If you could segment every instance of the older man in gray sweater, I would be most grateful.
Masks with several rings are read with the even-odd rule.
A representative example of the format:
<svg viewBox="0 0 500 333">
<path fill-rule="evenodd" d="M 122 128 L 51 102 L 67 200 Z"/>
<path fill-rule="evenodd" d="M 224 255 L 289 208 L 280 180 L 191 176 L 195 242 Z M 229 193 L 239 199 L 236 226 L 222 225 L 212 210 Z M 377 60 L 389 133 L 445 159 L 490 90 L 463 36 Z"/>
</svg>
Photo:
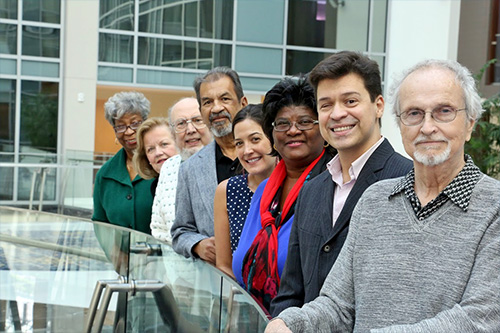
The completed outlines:
<svg viewBox="0 0 500 333">
<path fill-rule="evenodd" d="M 363 195 L 353 213 L 350 230 L 344 246 L 323 287 L 320 296 L 300 309 L 288 308 L 267 326 L 266 332 L 357 332 L 388 333 L 461 332 L 500 332 L 500 182 L 481 173 L 469 156 L 464 154 L 464 143 L 469 140 L 475 123 L 483 112 L 473 79 L 468 70 L 456 62 L 430 60 L 419 63 L 403 74 L 393 90 L 393 110 L 397 118 L 406 152 L 414 159 L 414 169 L 403 178 L 382 181 L 371 186 Z"/>
</svg>

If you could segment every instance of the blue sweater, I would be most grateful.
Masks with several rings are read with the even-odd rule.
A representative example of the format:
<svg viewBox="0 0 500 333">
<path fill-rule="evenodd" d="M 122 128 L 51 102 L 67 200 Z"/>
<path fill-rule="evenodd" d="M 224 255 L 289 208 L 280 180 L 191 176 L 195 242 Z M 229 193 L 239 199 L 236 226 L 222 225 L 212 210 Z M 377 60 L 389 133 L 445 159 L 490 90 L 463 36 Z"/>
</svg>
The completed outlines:
<svg viewBox="0 0 500 333">
<path fill-rule="evenodd" d="M 237 248 L 233 255 L 232 269 L 237 281 L 243 286 L 242 271 L 243 260 L 254 239 L 258 232 L 262 227 L 260 213 L 260 205 L 263 192 L 268 180 L 266 178 L 258 187 L 253 196 L 248 214 L 243 228 Z M 282 226 L 278 233 L 278 272 L 280 277 L 286 260 L 291 227 L 293 222 L 294 214 Z"/>
</svg>

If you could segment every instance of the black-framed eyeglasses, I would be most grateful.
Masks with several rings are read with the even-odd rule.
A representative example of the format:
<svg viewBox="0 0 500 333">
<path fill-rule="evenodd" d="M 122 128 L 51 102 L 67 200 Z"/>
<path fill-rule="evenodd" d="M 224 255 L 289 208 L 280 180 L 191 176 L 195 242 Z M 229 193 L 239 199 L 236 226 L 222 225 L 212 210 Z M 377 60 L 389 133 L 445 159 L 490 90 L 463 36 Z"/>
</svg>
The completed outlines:
<svg viewBox="0 0 500 333">
<path fill-rule="evenodd" d="M 436 108 L 431 111 L 425 111 L 417 109 L 407 110 L 396 117 L 399 117 L 402 123 L 407 126 L 415 126 L 420 124 L 423 122 L 426 113 L 430 113 L 432 118 L 439 123 L 447 123 L 453 121 L 456 117 L 458 112 L 466 110 L 466 108 L 456 109 L 452 107 L 448 106 L 441 106 Z"/>
<path fill-rule="evenodd" d="M 131 130 L 136 131 L 140 126 L 143 122 L 144 121 L 135 121 L 137 122 L 133 122 L 129 125 L 122 125 L 114 126 L 114 132 L 120 134 L 126 132 L 128 128 L 133 129 Z"/>
<path fill-rule="evenodd" d="M 276 121 L 272 122 L 272 125 L 275 131 L 282 132 L 288 131 L 293 125 L 299 130 L 303 131 L 307 130 L 311 130 L 314 126 L 315 125 L 319 123 L 319 121 L 312 118 L 303 118 L 295 122 L 291 122 L 290 120 L 284 119 L 279 119 Z"/>
<path fill-rule="evenodd" d="M 200 116 L 196 116 L 189 119 L 181 118 L 176 121 L 175 122 L 172 126 L 174 129 L 176 133 L 180 133 L 185 132 L 187 128 L 189 123 L 190 123 L 197 129 L 201 129 L 206 127 L 206 125 L 203 120 Z"/>
</svg>

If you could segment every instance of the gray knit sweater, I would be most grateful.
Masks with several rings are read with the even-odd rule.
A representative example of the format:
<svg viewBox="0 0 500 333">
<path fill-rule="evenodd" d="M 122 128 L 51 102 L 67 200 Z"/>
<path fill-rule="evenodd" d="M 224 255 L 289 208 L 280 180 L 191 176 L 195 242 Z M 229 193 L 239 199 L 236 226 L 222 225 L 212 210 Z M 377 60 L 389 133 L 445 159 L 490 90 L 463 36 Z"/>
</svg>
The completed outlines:
<svg viewBox="0 0 500 333">
<path fill-rule="evenodd" d="M 363 195 L 353 213 L 348 236 L 339 257 L 326 280 L 318 298 L 300 308 L 289 308 L 279 315 L 293 332 L 370 332 L 374 333 L 475 332 L 500 333 L 500 182 L 484 175 L 475 186 L 467 213 L 449 201 L 425 220 L 418 221 L 409 202 L 402 192 L 388 199 L 398 179 L 385 180 L 372 185 Z"/>
</svg>

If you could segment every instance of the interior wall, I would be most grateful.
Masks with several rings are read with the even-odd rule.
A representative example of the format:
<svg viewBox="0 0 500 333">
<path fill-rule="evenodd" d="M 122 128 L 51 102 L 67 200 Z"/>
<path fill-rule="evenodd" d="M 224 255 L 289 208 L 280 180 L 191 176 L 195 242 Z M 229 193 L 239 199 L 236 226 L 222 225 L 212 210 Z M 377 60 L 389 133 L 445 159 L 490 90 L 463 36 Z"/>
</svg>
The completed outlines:
<svg viewBox="0 0 500 333">
<path fill-rule="evenodd" d="M 104 103 L 117 92 L 134 90 L 143 93 L 147 99 L 151 102 L 151 112 L 149 117 L 165 117 L 169 108 L 178 100 L 184 97 L 194 97 L 194 91 L 181 91 L 160 89 L 142 88 L 136 88 L 113 86 L 97 86 L 97 92 L 95 118 L 95 144 L 94 151 L 96 154 L 105 153 L 115 154 L 121 147 L 120 145 L 115 143 L 115 134 L 111 126 L 104 117 Z"/>
</svg>

